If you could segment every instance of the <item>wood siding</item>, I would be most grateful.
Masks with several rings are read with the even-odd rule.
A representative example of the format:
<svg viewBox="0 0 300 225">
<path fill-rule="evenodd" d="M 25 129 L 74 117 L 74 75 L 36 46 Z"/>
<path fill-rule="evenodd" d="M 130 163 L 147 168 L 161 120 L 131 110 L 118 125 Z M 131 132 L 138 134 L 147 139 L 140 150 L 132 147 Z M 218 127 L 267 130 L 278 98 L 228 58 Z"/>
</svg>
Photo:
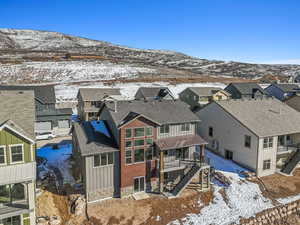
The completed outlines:
<svg viewBox="0 0 300 225">
<path fill-rule="evenodd" d="M 160 128 L 158 126 L 157 132 L 158 130 L 157 139 L 172 137 L 176 136 L 180 136 L 189 135 L 195 134 L 196 123 L 190 123 L 190 130 L 188 131 L 181 131 L 181 126 L 182 124 L 169 125 L 170 127 L 169 133 L 165 133 L 161 134 L 160 132 Z"/>
</svg>

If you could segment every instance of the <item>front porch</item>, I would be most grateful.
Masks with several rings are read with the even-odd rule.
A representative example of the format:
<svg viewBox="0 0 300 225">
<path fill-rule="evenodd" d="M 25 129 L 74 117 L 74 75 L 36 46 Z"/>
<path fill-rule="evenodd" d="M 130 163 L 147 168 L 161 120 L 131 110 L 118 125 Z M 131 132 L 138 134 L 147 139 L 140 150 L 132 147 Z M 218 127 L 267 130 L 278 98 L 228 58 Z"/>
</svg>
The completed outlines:
<svg viewBox="0 0 300 225">
<path fill-rule="evenodd" d="M 167 138 L 158 140 L 155 142 L 159 156 L 159 188 L 161 193 L 167 193 L 167 195 L 176 196 L 180 194 L 183 189 L 187 186 L 196 175 L 200 177 L 198 179 L 201 190 L 208 189 L 210 181 L 209 180 L 209 174 L 210 168 L 209 164 L 205 160 L 204 154 L 206 142 L 198 135 L 186 135 L 188 136 L 175 137 Z"/>
</svg>

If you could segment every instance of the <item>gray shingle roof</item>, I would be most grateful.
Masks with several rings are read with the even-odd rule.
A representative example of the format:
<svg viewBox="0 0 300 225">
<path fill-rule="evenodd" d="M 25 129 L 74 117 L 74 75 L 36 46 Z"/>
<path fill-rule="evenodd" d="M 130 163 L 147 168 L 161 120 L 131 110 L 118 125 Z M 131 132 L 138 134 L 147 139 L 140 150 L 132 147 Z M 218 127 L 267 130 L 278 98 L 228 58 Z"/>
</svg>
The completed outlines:
<svg viewBox="0 0 300 225">
<path fill-rule="evenodd" d="M 75 132 L 78 139 L 78 143 L 80 148 L 81 154 L 83 156 L 96 154 L 104 152 L 119 151 L 119 150 L 113 138 L 112 137 L 108 137 L 105 135 L 101 133 L 97 132 L 95 132 L 92 126 L 89 122 L 85 122 L 81 124 L 77 123 L 74 123 L 73 128 Z"/>
<path fill-rule="evenodd" d="M 147 99 L 148 98 L 154 98 L 158 97 L 164 93 L 170 93 L 172 95 L 170 91 L 167 87 L 140 87 L 137 92 L 137 93 L 140 92 L 143 96 L 143 97 Z M 162 97 L 164 97 L 163 95 Z M 164 92 L 165 91 L 167 92 Z"/>
<path fill-rule="evenodd" d="M 290 84 L 286 83 L 288 84 L 280 83 L 282 84 L 271 84 L 278 88 L 282 90 L 283 92 L 287 92 L 300 91 L 299 86 L 295 84 Z"/>
<path fill-rule="evenodd" d="M 37 116 L 54 116 L 67 115 L 71 116 L 73 113 L 72 108 L 58 108 L 60 109 L 48 110 L 37 111 Z"/>
<path fill-rule="evenodd" d="M 265 99 L 237 100 L 220 101 L 211 104 L 217 104 L 219 105 L 245 126 L 253 132 L 260 137 L 274 136 L 279 135 L 298 133 L 300 132 L 300 113 L 287 105 L 276 99 L 272 98 L 263 98 Z"/>
<path fill-rule="evenodd" d="M 56 102 L 55 92 L 54 85 L 31 85 L 33 86 L 25 85 L 0 85 L 0 91 L 3 90 L 33 90 L 34 92 L 35 98 L 36 98 L 42 102 L 48 104 L 55 104 Z"/>
<path fill-rule="evenodd" d="M 4 123 L 8 122 L 13 126 L 15 123 L 15 127 L 19 132 L 24 131 L 26 136 L 34 140 L 35 139 L 34 128 L 35 114 L 34 91 L 0 91 L 0 104 L 1 108 L 0 113 L 0 125 L 4 124 Z"/>
<path fill-rule="evenodd" d="M 223 89 L 216 87 L 188 87 L 189 89 L 199 96 L 211 96 L 217 92 L 221 90 L 223 90 Z"/>
<path fill-rule="evenodd" d="M 257 89 L 261 91 L 263 93 L 265 93 L 262 87 L 260 86 L 256 83 L 232 83 L 227 86 L 231 85 L 235 87 L 241 94 L 246 95 L 251 95 L 253 93 L 253 89 Z M 227 90 L 226 87 L 225 90 Z"/>
<path fill-rule="evenodd" d="M 300 97 L 299 95 L 296 95 L 292 96 L 283 102 L 285 103 L 296 110 L 300 112 Z"/>
<path fill-rule="evenodd" d="M 106 96 L 121 95 L 120 90 L 121 89 L 113 88 L 80 88 L 78 92 L 78 97 L 80 94 L 84 102 L 85 101 L 99 101 L 103 99 Z"/>
<path fill-rule="evenodd" d="M 131 101 L 120 101 L 116 102 L 117 106 L 116 107 L 117 111 L 115 112 L 115 102 L 106 102 L 105 105 L 109 109 L 113 119 L 117 125 L 117 126 L 123 124 L 124 120 L 126 117 L 138 114 L 142 115 L 160 124 L 172 124 L 188 122 L 196 122 L 200 121 L 198 117 L 190 110 L 187 104 L 179 100 L 174 101 L 172 100 L 152 100 L 148 101 L 136 100 Z"/>
</svg>

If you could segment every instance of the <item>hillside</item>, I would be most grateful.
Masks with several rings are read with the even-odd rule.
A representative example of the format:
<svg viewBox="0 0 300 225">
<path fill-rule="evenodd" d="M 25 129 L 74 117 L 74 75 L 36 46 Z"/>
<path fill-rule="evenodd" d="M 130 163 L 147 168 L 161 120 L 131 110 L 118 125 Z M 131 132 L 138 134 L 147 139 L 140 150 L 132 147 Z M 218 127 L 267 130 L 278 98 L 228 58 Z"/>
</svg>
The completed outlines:
<svg viewBox="0 0 300 225">
<path fill-rule="evenodd" d="M 27 30 L 5 29 L 0 29 L 0 78 L 2 83 L 27 82 L 63 82 L 103 80 L 121 78 L 131 78 L 151 76 L 154 77 L 174 77 L 227 76 L 241 78 L 254 79 L 266 76 L 279 76 L 283 77 L 300 75 L 300 65 L 276 65 L 254 64 L 201 59 L 189 56 L 181 53 L 170 51 L 138 49 L 113 44 L 106 42 L 77 37 L 54 32 Z"/>
</svg>

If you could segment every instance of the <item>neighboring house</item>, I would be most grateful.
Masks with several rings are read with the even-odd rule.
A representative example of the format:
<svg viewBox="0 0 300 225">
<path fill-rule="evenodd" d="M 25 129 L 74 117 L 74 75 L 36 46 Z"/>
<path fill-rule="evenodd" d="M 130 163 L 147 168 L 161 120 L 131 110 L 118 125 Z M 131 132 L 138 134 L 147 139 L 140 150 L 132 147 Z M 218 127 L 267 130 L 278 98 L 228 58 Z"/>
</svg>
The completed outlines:
<svg viewBox="0 0 300 225">
<path fill-rule="evenodd" d="M 230 98 L 230 94 L 224 90 L 220 88 L 212 87 L 189 87 L 182 91 L 179 95 L 179 99 L 189 104 L 192 110 L 200 107 L 207 104 L 212 101 L 226 100 Z"/>
<path fill-rule="evenodd" d="M 137 100 L 159 100 L 163 99 L 168 100 L 174 99 L 174 97 L 170 90 L 166 87 L 140 87 L 137 91 L 134 98 Z"/>
<path fill-rule="evenodd" d="M 17 225 L 35 225 L 35 187 L 36 175 L 35 142 L 34 124 L 35 118 L 35 114 L 34 95 L 33 91 L 25 91 L 21 92 L 11 91 L 0 91 L 0 103 L 1 107 L 0 114 L 0 224 L 6 225 L 10 224 Z"/>
<path fill-rule="evenodd" d="M 82 121 L 89 121 L 97 119 L 97 115 L 102 104 L 105 100 L 122 100 L 125 98 L 120 94 L 120 89 L 114 88 L 80 88 L 77 95 L 78 103 L 77 109 L 79 118 Z"/>
<path fill-rule="evenodd" d="M 226 158 L 233 160 L 242 165 L 256 172 L 258 177 L 273 174 L 278 168 L 289 175 L 297 165 L 300 158 L 299 152 L 300 134 L 300 113 L 285 104 L 274 98 L 263 98 L 261 99 L 248 99 L 213 102 L 201 109 L 197 113 L 202 122 L 199 128 L 199 134 L 209 141 L 208 147 Z"/>
<path fill-rule="evenodd" d="M 300 94 L 296 94 L 292 96 L 287 98 L 288 99 L 284 100 L 284 103 L 293 108 L 299 112 L 300 112 Z"/>
<path fill-rule="evenodd" d="M 71 122 L 72 109 L 70 108 L 57 109 L 55 105 L 56 103 L 56 99 L 55 94 L 54 85 L 39 85 L 34 86 L 20 85 L 17 86 L 13 85 L 5 86 L 0 84 L 0 90 L 23 90 L 21 91 L 29 90 L 34 90 L 35 100 L 36 115 L 35 132 L 38 137 L 46 134 L 52 136 L 66 135 L 70 132 Z"/>
<path fill-rule="evenodd" d="M 291 96 L 295 95 L 296 93 L 300 93 L 300 89 L 298 85 L 294 84 L 287 84 L 289 83 L 284 84 L 282 83 L 276 84 L 275 83 L 270 85 L 266 88 L 265 87 L 265 92 L 269 93 L 268 94 L 268 95 L 273 96 L 278 99 L 282 101 Z"/>
<path fill-rule="evenodd" d="M 204 148 L 206 141 L 196 134 L 196 128 L 200 121 L 197 116 L 190 111 L 188 105 L 180 101 L 166 100 L 141 101 L 136 100 L 132 101 L 105 102 L 100 109 L 100 121 L 95 121 L 74 125 L 73 134 L 74 155 L 81 168 L 81 174 L 84 184 L 87 198 L 89 202 L 115 196 L 123 197 L 142 191 L 163 193 L 168 196 L 178 196 L 194 177 L 199 178 L 200 189 L 205 190 L 209 188 L 209 165 L 204 162 Z"/>
<path fill-rule="evenodd" d="M 231 98 L 234 99 L 239 99 L 244 98 L 242 99 L 261 98 L 267 95 L 266 94 L 263 89 L 263 88 L 258 85 L 260 84 L 254 83 L 230 83 L 224 90 L 229 93 L 231 94 Z"/>
</svg>

